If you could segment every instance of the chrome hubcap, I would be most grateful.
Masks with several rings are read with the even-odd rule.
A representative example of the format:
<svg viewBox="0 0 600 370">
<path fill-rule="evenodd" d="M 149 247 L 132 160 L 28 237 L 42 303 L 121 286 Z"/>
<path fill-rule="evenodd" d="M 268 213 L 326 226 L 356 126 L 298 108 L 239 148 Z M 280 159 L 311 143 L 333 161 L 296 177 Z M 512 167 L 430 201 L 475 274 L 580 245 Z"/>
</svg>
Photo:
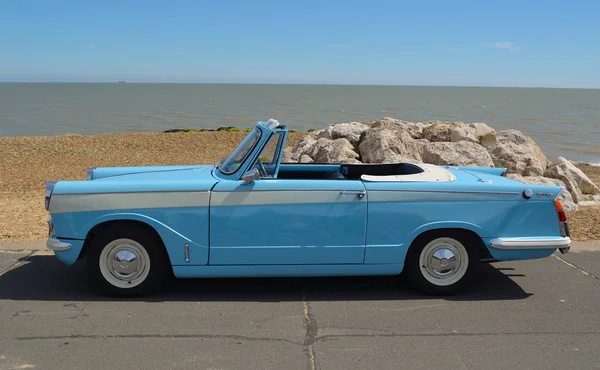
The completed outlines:
<svg viewBox="0 0 600 370">
<path fill-rule="evenodd" d="M 456 265 L 456 260 L 455 255 L 450 249 L 442 248 L 436 251 L 435 251 L 429 260 L 429 265 L 434 272 L 442 276 L 450 274 L 455 269 Z"/>
<path fill-rule="evenodd" d="M 106 281 L 115 286 L 121 288 L 131 288 L 140 284 L 145 280 L 149 273 L 150 267 L 150 258 L 144 247 L 139 243 L 130 239 L 118 239 L 111 242 L 105 246 L 100 255 L 99 264 L 101 272 Z"/>
<path fill-rule="evenodd" d="M 112 260 L 113 275 L 122 279 L 129 279 L 136 275 L 139 271 L 141 265 L 139 256 L 136 251 L 125 246 L 121 249 L 113 253 Z"/>
<path fill-rule="evenodd" d="M 451 238 L 438 238 L 428 243 L 422 250 L 419 261 L 423 276 L 430 282 L 439 286 L 446 286 L 451 285 L 459 281 L 465 274 L 467 270 L 469 262 L 468 253 L 466 249 L 458 240 Z"/>
</svg>

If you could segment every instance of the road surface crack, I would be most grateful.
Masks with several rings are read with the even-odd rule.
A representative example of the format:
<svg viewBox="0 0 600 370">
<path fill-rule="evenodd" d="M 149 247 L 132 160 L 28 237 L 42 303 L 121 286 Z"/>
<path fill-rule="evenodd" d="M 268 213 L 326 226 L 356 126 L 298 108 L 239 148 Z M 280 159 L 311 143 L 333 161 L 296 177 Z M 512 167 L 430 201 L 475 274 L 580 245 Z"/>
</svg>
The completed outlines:
<svg viewBox="0 0 600 370">
<path fill-rule="evenodd" d="M 600 280 L 600 278 L 582 268 L 572 263 L 567 261 L 559 256 L 555 255 L 554 256 L 554 257 L 571 267 L 577 270 L 585 275 L 589 276 L 597 280 Z"/>
<path fill-rule="evenodd" d="M 583 335 L 600 336 L 600 331 L 596 332 L 502 332 L 492 333 L 488 332 L 476 333 L 460 333 L 450 332 L 428 333 L 407 333 L 403 334 L 401 333 L 379 334 L 350 334 L 328 335 L 316 337 L 316 343 L 331 340 L 336 340 L 340 338 L 408 338 L 412 337 L 416 338 L 439 337 L 456 337 L 501 336 L 522 335 L 526 336 L 545 335 Z"/>
<path fill-rule="evenodd" d="M 122 339 L 126 338 L 141 339 L 219 339 L 229 339 L 247 341 L 283 342 L 298 345 L 303 345 L 303 344 L 289 340 L 280 338 L 256 337 L 252 337 L 237 335 L 202 334 L 118 334 L 116 335 L 76 335 L 54 336 L 37 336 L 17 337 L 14 339 L 24 341 L 47 340 L 83 339 Z"/>
<path fill-rule="evenodd" d="M 304 346 L 308 346 L 307 350 L 310 362 L 311 370 L 317 370 L 316 353 L 314 349 L 314 344 L 315 344 L 318 332 L 318 325 L 316 320 L 313 314 L 305 292 L 302 292 L 304 313 L 303 319 L 306 329 L 305 339 L 304 342 Z"/>
</svg>

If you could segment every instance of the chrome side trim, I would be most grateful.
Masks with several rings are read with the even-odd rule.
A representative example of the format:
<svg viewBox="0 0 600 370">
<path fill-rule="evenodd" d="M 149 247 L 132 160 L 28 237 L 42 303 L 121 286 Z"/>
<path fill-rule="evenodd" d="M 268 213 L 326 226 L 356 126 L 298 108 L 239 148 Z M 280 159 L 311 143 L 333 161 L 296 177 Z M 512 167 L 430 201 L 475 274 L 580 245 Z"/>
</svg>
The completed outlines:
<svg viewBox="0 0 600 370">
<path fill-rule="evenodd" d="M 64 242 L 61 241 L 53 237 L 51 237 L 47 239 L 46 243 L 46 247 L 49 249 L 56 251 L 65 251 L 71 249 L 71 244 Z"/>
<path fill-rule="evenodd" d="M 410 191 L 404 190 L 400 191 L 378 190 L 368 190 L 369 202 L 450 202 L 473 201 L 504 201 L 508 199 L 512 196 L 518 193 L 484 192 L 439 191 Z"/>
<path fill-rule="evenodd" d="M 428 190 L 406 189 L 373 189 L 368 191 L 369 195 L 374 192 L 389 193 L 431 193 L 454 194 L 470 194 L 513 195 L 520 195 L 520 192 L 485 191 L 473 191 L 451 190 Z M 264 192 L 268 193 L 287 192 L 297 191 L 298 192 L 310 192 L 333 191 L 332 190 L 306 189 L 288 188 L 290 189 L 248 190 L 213 190 L 212 193 L 227 192 L 251 192 L 255 193 Z M 347 180 L 336 180 L 343 184 Z M 266 179 L 262 179 L 259 181 L 270 181 Z"/>
<path fill-rule="evenodd" d="M 154 193 L 160 194 L 169 193 L 204 193 L 210 190 L 137 190 L 133 191 L 104 191 L 82 192 L 68 192 L 56 194 L 61 196 L 72 195 L 80 196 L 81 195 L 98 195 L 103 194 L 107 195 L 114 194 L 141 194 Z"/>
<path fill-rule="evenodd" d="M 570 237 L 559 237 L 555 238 L 541 238 L 537 239 L 531 238 L 498 238 L 490 241 L 490 246 L 499 249 L 552 249 L 569 247 L 571 243 Z"/>
</svg>

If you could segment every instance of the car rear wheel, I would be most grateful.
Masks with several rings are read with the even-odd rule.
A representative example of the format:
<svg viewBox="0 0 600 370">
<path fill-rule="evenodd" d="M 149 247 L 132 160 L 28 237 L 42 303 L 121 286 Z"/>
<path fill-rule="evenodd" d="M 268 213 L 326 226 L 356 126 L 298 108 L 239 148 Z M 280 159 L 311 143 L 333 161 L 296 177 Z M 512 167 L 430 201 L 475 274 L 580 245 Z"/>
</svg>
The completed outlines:
<svg viewBox="0 0 600 370">
<path fill-rule="evenodd" d="M 147 295 L 156 292 L 161 286 L 165 279 L 167 268 L 167 257 L 161 241 L 155 235 L 145 228 L 135 227 L 121 227 L 115 225 L 92 240 L 86 259 L 88 275 L 96 287 L 103 293 L 111 296 L 130 297 Z"/>
<path fill-rule="evenodd" d="M 479 260 L 477 250 L 477 240 L 467 233 L 450 231 L 436 231 L 418 238 L 411 247 L 407 255 L 405 266 L 408 278 L 417 289 L 425 293 L 437 295 L 448 295 L 455 294 L 461 291 L 474 274 Z"/>
</svg>

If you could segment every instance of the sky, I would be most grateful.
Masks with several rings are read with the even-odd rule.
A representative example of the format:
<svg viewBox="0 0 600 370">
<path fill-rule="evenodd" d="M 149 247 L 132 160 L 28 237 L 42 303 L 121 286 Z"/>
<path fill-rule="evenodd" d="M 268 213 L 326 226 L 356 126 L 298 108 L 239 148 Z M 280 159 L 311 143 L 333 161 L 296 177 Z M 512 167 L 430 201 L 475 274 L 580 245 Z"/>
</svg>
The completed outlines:
<svg viewBox="0 0 600 370">
<path fill-rule="evenodd" d="M 324 0 L 235 1 L 227 0 L 210 1 L 56 0 L 0 0 L 0 81 L 21 82 L 113 82 L 121 80 L 132 82 L 282 83 L 469 86 L 514 86 L 600 88 L 600 0 L 563 1 L 511 0 L 384 1 Z"/>
</svg>

